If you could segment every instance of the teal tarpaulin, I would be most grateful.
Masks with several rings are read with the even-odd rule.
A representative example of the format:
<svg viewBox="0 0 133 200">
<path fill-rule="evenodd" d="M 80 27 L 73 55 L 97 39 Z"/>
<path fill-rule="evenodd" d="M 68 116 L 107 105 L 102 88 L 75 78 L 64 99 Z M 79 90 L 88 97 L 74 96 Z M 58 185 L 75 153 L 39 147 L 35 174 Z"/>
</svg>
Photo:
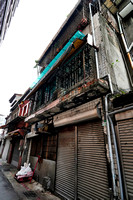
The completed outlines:
<svg viewBox="0 0 133 200">
<path fill-rule="evenodd" d="M 55 57 L 48 65 L 38 77 L 33 83 L 30 88 L 33 89 L 38 82 L 45 76 L 46 76 L 49 71 L 57 64 L 62 57 L 63 55 L 64 57 L 64 55 L 72 44 L 77 38 L 82 40 L 85 36 L 82 32 L 78 31 L 77 31 L 69 41 L 62 49 Z"/>
</svg>

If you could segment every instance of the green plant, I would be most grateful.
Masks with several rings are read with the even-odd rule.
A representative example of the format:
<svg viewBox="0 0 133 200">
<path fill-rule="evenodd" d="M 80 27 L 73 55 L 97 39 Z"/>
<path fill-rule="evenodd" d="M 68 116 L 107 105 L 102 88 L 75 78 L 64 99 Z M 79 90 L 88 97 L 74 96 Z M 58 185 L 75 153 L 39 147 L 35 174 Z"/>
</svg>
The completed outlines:
<svg viewBox="0 0 133 200">
<path fill-rule="evenodd" d="M 111 64 L 112 69 L 115 65 L 117 68 L 118 65 L 116 64 L 120 62 L 117 58 L 114 63 L 113 61 Z"/>
</svg>

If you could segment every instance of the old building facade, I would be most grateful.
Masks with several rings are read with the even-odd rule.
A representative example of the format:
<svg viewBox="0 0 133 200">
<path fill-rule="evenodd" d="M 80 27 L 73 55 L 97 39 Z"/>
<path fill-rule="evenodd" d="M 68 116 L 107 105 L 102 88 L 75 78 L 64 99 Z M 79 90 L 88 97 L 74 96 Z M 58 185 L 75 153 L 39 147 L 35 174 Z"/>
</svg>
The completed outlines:
<svg viewBox="0 0 133 200">
<path fill-rule="evenodd" d="M 30 162 L 33 168 L 40 155 L 43 161 L 39 163 L 35 174 L 38 181 L 45 186 L 45 181 L 48 176 L 50 181 L 49 189 L 66 199 L 123 199 L 132 199 L 133 195 L 132 184 L 132 137 L 133 104 L 132 95 L 133 78 L 132 51 L 132 36 L 126 39 L 130 33 L 132 21 L 132 9 L 128 9 L 132 6 L 132 1 L 96 1 L 80 0 L 76 5 L 37 62 L 37 64 L 40 68 L 40 74 L 27 91 L 17 103 L 15 109 L 17 112 L 17 118 L 21 118 L 21 121 L 7 122 L 8 128 L 8 135 L 14 135 L 15 132 L 22 132 L 17 129 L 23 129 L 23 142 L 16 142 L 18 150 L 21 145 L 21 152 L 14 154 L 19 155 L 17 159 L 19 163 Z M 15 123 L 15 128 L 11 130 L 11 124 Z M 12 110 L 11 115 L 16 111 Z M 13 155 L 9 149 L 9 154 Z"/>
</svg>

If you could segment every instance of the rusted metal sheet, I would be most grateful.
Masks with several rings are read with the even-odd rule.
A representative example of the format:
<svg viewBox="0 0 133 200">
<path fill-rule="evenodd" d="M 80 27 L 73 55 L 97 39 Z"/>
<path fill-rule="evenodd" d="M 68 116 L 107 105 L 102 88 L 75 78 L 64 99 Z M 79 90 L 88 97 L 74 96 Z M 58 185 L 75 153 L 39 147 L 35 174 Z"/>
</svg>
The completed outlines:
<svg viewBox="0 0 133 200">
<path fill-rule="evenodd" d="M 128 200 L 133 198 L 133 118 L 128 119 L 122 120 L 117 122 L 118 133 L 118 138 L 119 148 L 121 160 L 122 165 L 123 179 L 124 184 L 125 188 L 125 199 Z M 121 118 L 120 116 L 119 119 Z M 123 117 L 123 114 L 122 115 Z"/>
<path fill-rule="evenodd" d="M 57 106 L 59 103 L 59 99 L 57 99 L 51 103 L 45 107 L 45 106 L 41 109 L 33 114 L 29 116 L 25 119 L 25 122 L 34 122 L 38 121 L 40 116 L 44 116 L 44 114 L 46 118 L 48 114 L 48 118 L 50 116 L 52 116 L 46 112 L 48 111 L 49 112 L 59 112 L 59 108 L 57 108 Z"/>
<path fill-rule="evenodd" d="M 55 192 L 68 199 L 73 200 L 75 195 L 75 189 L 74 185 L 75 175 L 75 161 L 74 156 L 75 151 L 74 147 L 75 139 L 75 132 L 74 127 L 70 127 L 70 128 L 63 129 L 59 134 L 58 139 L 58 143 L 57 160 L 56 181 Z"/>
<path fill-rule="evenodd" d="M 59 126 L 59 122 L 61 125 L 61 121 L 64 120 L 65 120 L 67 125 L 68 123 L 69 125 L 70 121 L 69 119 L 72 117 L 74 118 L 74 116 L 77 116 L 81 114 L 82 115 L 84 113 L 88 112 L 89 115 L 94 109 L 95 111 L 96 113 L 96 110 L 95 110 L 97 105 L 99 104 L 99 109 L 101 105 L 101 99 L 99 98 L 97 99 L 96 99 L 87 103 L 81 105 L 76 107 L 77 108 L 74 108 L 59 114 L 54 116 L 54 117 L 53 121 L 55 126 Z M 100 117 L 100 116 L 97 112 L 96 117 Z M 92 117 L 88 115 L 87 114 L 88 118 L 88 119 Z M 79 118 L 79 121 L 82 121 L 82 119 L 80 120 Z"/>
<path fill-rule="evenodd" d="M 77 123 L 88 120 L 91 120 L 99 117 L 98 112 L 98 111 L 95 107 L 95 109 L 87 111 L 88 112 L 78 113 L 73 116 L 70 116 L 63 119 L 58 120 L 58 119 L 54 121 L 54 126 L 57 127 L 63 126 L 69 124 Z"/>
<path fill-rule="evenodd" d="M 104 199 L 109 200 L 109 190 L 107 172 L 107 164 L 106 160 L 105 149 L 104 136 L 102 128 L 101 121 L 95 121 L 83 124 L 82 124 L 78 126 L 78 198 L 86 200 L 91 199 L 99 199 L 103 200 Z"/>
<path fill-rule="evenodd" d="M 57 106 L 58 102 L 59 104 L 59 99 L 57 99 L 51 103 L 47 106 L 37 112 L 36 111 L 36 115 L 44 114 L 45 111 L 49 110 L 49 111 L 56 106 Z"/>
<path fill-rule="evenodd" d="M 25 130 L 23 129 L 16 129 L 16 130 L 9 132 L 8 133 L 9 136 L 17 135 L 21 135 L 24 136 Z"/>
<path fill-rule="evenodd" d="M 128 119 L 133 118 L 133 110 L 127 110 L 127 111 L 120 113 L 116 114 L 115 117 L 117 121 L 120 120 Z"/>
</svg>

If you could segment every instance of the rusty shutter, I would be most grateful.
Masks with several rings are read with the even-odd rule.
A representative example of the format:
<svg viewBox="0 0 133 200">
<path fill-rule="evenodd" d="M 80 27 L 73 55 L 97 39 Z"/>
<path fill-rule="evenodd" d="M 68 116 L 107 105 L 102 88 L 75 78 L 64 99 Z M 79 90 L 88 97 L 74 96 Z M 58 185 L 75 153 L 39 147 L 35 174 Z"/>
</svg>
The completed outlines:
<svg viewBox="0 0 133 200">
<path fill-rule="evenodd" d="M 104 199 L 109 200 L 109 192 L 108 188 L 109 188 L 108 184 L 107 171 L 107 166 L 105 150 L 104 136 L 102 128 L 101 121 L 93 121 L 86 123 L 85 123 L 78 126 L 78 197 L 80 200 L 84 200 L 93 199 L 93 200 L 97 199 L 102 200 Z"/>
<path fill-rule="evenodd" d="M 74 128 L 75 127 L 67 127 L 69 128 L 61 129 L 63 130 L 59 132 L 58 137 L 58 143 L 57 160 L 56 175 L 56 179 L 55 192 L 59 194 L 67 199 L 73 200 L 74 199 L 75 191 L 74 186 L 75 168 L 74 151 L 75 153 L 74 147 L 75 139 L 74 133 L 75 135 Z"/>
<path fill-rule="evenodd" d="M 119 136 L 119 142 L 121 158 L 122 165 L 123 171 L 123 175 L 125 186 L 126 195 L 126 199 L 133 199 L 133 119 L 125 119 L 127 120 L 122 120 L 117 122 L 118 131 L 119 133 L 118 138 Z"/>
<path fill-rule="evenodd" d="M 13 147 L 13 151 L 11 164 L 17 167 L 18 166 L 19 154 L 20 153 L 18 149 L 19 149 L 19 146 L 20 140 L 21 139 L 17 138 L 14 140 Z"/>
</svg>

